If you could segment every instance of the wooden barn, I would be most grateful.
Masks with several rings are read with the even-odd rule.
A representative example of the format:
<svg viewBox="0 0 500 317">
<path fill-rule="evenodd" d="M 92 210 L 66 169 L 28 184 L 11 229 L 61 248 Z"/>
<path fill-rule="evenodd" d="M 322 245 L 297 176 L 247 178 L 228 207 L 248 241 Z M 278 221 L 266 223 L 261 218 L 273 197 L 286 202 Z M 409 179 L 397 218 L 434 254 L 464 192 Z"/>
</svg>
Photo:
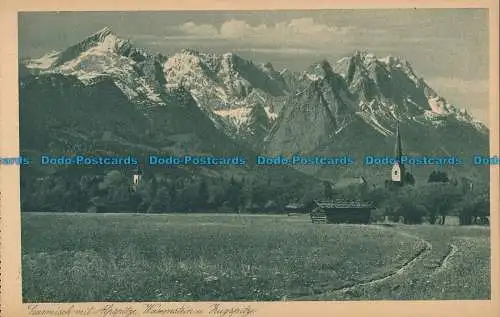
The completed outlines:
<svg viewBox="0 0 500 317">
<path fill-rule="evenodd" d="M 374 208 L 371 204 L 358 201 L 349 201 L 338 200 L 334 201 L 315 201 L 310 212 L 311 220 L 314 223 L 347 223 L 366 224 L 370 223 L 371 216 L 371 212 Z"/>
</svg>

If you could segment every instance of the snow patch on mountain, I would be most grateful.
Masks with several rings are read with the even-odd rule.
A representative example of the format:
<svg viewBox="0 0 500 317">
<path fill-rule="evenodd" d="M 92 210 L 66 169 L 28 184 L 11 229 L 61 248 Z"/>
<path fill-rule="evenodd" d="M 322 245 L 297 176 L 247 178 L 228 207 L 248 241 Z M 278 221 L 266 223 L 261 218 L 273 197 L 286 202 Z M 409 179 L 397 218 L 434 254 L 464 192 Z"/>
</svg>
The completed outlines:
<svg viewBox="0 0 500 317">
<path fill-rule="evenodd" d="M 144 78 L 138 78 L 136 81 L 137 85 L 136 90 L 140 93 L 144 94 L 150 100 L 156 103 L 160 104 L 164 104 L 161 98 L 159 93 L 152 88 L 146 81 Z"/>
<path fill-rule="evenodd" d="M 218 126 L 229 136 L 236 137 L 261 136 L 271 121 L 277 120 L 277 112 L 272 105 L 276 86 L 271 86 L 280 80 L 279 75 L 270 63 L 258 64 L 246 60 L 231 52 L 222 54 L 204 53 L 189 49 L 184 49 L 170 57 L 163 65 L 163 72 L 165 80 L 165 88 L 177 85 L 184 87 L 193 95 L 198 105 L 212 120 Z"/>
<path fill-rule="evenodd" d="M 306 73 L 308 74 L 306 74 L 307 78 L 308 78 L 312 81 L 317 81 L 321 79 L 321 77 L 315 74 Z"/>
<path fill-rule="evenodd" d="M 120 81 L 116 81 L 115 83 L 118 88 L 131 100 L 132 100 L 136 99 L 139 95 L 137 92 L 126 84 Z"/>
<path fill-rule="evenodd" d="M 203 62 L 200 56 L 194 54 L 190 51 L 185 50 L 170 57 L 164 65 L 163 71 L 166 82 L 165 86 L 179 85 L 183 86 L 193 94 L 196 95 L 199 100 L 205 99 L 203 95 L 207 94 L 218 99 L 219 103 L 222 101 L 228 102 L 229 98 L 224 88 L 219 82 L 208 74 L 206 67 L 203 67 Z M 210 105 L 200 103 L 201 106 L 207 107 Z"/>
<path fill-rule="evenodd" d="M 430 124 L 435 127 L 441 127 L 445 125 L 446 124 L 444 119 L 446 118 L 446 115 L 434 112 L 435 111 L 425 110 L 424 113 L 423 117 L 426 119 L 426 123 Z"/>
<path fill-rule="evenodd" d="M 289 69 L 287 68 L 285 68 L 283 69 L 278 73 L 282 76 L 289 72 Z"/>
<path fill-rule="evenodd" d="M 356 112 L 357 115 L 363 119 L 363 121 L 373 128 L 374 130 L 378 132 L 384 136 L 389 136 L 393 135 L 393 132 L 389 129 L 385 127 L 379 122 L 375 116 L 365 112 Z"/>
<path fill-rule="evenodd" d="M 251 108 L 245 107 L 238 107 L 240 108 L 235 108 L 219 110 L 215 110 L 214 113 L 223 118 L 227 119 L 237 127 L 238 131 L 244 124 L 248 123 L 248 122 L 250 118 Z"/>
<path fill-rule="evenodd" d="M 389 65 L 391 62 L 393 58 L 391 57 L 393 56 L 385 56 L 387 57 L 378 58 L 378 62 L 379 61 L 384 64 Z"/>
<path fill-rule="evenodd" d="M 165 77 L 168 82 L 179 82 L 183 80 L 186 81 L 195 79 L 202 78 L 203 72 L 201 65 L 201 61 L 199 57 L 195 55 L 182 53 L 177 53 L 169 58 L 164 65 L 164 71 Z"/>
<path fill-rule="evenodd" d="M 269 120 L 272 121 L 276 120 L 278 116 L 278 114 L 272 111 L 270 107 L 264 107 L 264 109 L 266 113 Z"/>
<path fill-rule="evenodd" d="M 46 54 L 41 57 L 37 59 L 32 59 L 28 61 L 25 65 L 27 68 L 45 70 L 50 68 L 54 63 L 57 59 L 60 53 L 61 52 L 55 51 L 52 52 L 47 54 Z"/>
<path fill-rule="evenodd" d="M 448 107 L 447 109 L 446 105 L 440 97 L 433 97 L 428 99 L 428 103 L 434 113 L 441 115 L 449 114 Z"/>
</svg>

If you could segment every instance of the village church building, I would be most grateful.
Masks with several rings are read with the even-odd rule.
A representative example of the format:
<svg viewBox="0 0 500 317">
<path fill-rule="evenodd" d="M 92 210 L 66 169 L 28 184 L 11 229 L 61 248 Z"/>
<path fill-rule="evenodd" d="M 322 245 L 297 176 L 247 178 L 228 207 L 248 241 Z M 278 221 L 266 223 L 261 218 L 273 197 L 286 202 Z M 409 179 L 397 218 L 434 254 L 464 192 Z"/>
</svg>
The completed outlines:
<svg viewBox="0 0 500 317">
<path fill-rule="evenodd" d="M 393 189 L 407 185 L 414 185 L 414 179 L 412 175 L 408 172 L 407 172 L 403 163 L 401 163 L 401 159 L 403 155 L 401 137 L 399 125 L 399 121 L 398 120 L 396 131 L 396 141 L 394 153 L 394 157 L 396 161 L 392 167 L 391 174 L 391 179 L 385 181 L 385 187 L 388 188 Z"/>
<path fill-rule="evenodd" d="M 315 199 L 310 213 L 311 219 L 313 223 L 353 223 L 368 224 L 371 219 L 371 212 L 374 208 L 370 202 L 337 200 L 333 201 L 316 201 Z M 400 162 L 403 154 L 400 130 L 398 120 L 396 130 L 396 140 L 394 154 L 396 161 L 392 167 L 390 175 L 391 179 L 385 181 L 385 188 L 396 189 L 408 185 L 414 184 L 414 179 L 412 175 L 406 171 L 404 164 Z M 366 185 L 366 181 L 362 176 L 360 184 Z"/>
</svg>

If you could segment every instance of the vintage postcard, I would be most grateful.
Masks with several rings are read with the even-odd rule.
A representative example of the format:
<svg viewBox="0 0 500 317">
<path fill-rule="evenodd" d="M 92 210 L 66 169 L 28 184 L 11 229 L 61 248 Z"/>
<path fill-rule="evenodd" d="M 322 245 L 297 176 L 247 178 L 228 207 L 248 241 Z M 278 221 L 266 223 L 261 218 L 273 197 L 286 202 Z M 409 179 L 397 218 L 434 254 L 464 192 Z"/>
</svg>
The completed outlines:
<svg viewBox="0 0 500 317">
<path fill-rule="evenodd" d="M 23 1 L 2 5 L 1 90 L 0 97 L 1 316 L 102 316 L 199 316 L 228 317 L 271 316 L 499 316 L 499 201 L 498 0 L 476 1 L 390 1 L 381 3 L 354 1 L 189 1 L 137 2 L 85 1 L 81 3 Z"/>
</svg>

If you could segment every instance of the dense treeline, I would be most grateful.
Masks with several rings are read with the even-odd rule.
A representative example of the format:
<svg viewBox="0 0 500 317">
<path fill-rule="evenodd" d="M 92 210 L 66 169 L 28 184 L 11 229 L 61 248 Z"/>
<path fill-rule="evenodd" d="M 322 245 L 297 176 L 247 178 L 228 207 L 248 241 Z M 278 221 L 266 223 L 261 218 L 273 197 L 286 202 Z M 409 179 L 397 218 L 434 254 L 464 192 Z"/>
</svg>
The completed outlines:
<svg viewBox="0 0 500 317">
<path fill-rule="evenodd" d="M 404 187 L 395 192 L 385 193 L 381 195 L 386 199 L 378 201 L 379 213 L 394 221 L 400 221 L 407 224 L 417 224 L 425 222 L 432 224 L 444 224 L 447 216 L 459 216 L 460 224 L 465 225 L 475 224 L 480 221 L 484 222 L 489 215 L 489 186 L 482 184 L 470 188 L 468 183 L 452 182 L 429 182 L 410 187 Z"/>
<path fill-rule="evenodd" d="M 462 225 L 470 225 L 489 216 L 489 187 L 487 183 L 473 185 L 467 178 L 451 179 L 443 172 L 433 172 L 429 177 L 428 182 L 391 190 L 385 188 L 354 185 L 338 189 L 327 181 L 312 187 L 289 179 L 253 178 L 242 176 L 219 176 L 203 177 L 187 174 L 174 175 L 146 174 L 135 189 L 131 185 L 131 175 L 119 170 L 110 170 L 103 174 L 95 174 L 69 175 L 68 173 L 34 178 L 22 177 L 21 189 L 22 211 L 85 212 L 104 212 L 177 213 L 220 212 L 281 213 L 289 202 L 295 202 L 306 206 L 314 199 L 357 199 L 374 202 L 376 209 L 373 213 L 374 221 L 384 218 L 409 224 L 416 224 L 426 222 L 433 224 L 443 224 L 448 215 L 458 216 Z"/>
<path fill-rule="evenodd" d="M 373 222 L 386 220 L 408 224 L 415 224 L 426 223 L 444 225 L 447 216 L 457 216 L 461 225 L 487 224 L 490 211 L 489 196 L 489 185 L 486 181 L 481 183 L 475 183 L 464 177 L 457 179 L 450 179 L 446 173 L 441 171 L 433 171 L 426 182 L 409 185 L 399 188 L 388 189 L 382 186 L 369 188 L 369 185 L 353 185 L 337 190 L 334 185 L 328 182 L 324 182 L 322 191 L 308 192 L 303 198 L 302 203 L 307 206 L 312 200 L 320 198 L 333 199 L 358 200 L 372 202 L 376 208 L 372 213 Z"/>
<path fill-rule="evenodd" d="M 300 180 L 291 180 L 287 176 L 262 178 L 246 176 L 222 175 L 202 177 L 198 174 L 180 172 L 176 175 L 146 174 L 136 188 L 132 188 L 132 174 L 119 170 L 110 170 L 104 174 L 86 173 L 82 175 L 76 175 L 68 172 L 37 177 L 31 176 L 27 173 L 21 173 L 21 186 L 22 210 L 27 211 L 81 212 L 143 212 L 147 213 L 226 212 L 279 212 L 287 202 L 301 196 L 305 188 L 309 188 L 307 184 L 302 184 Z"/>
<path fill-rule="evenodd" d="M 379 221 L 385 219 L 396 222 L 402 222 L 406 224 L 414 224 L 427 223 L 444 225 L 447 216 L 458 216 L 460 225 L 487 224 L 490 211 L 489 198 L 489 184 L 485 182 L 473 184 L 468 178 L 451 179 L 443 172 L 432 172 L 427 183 L 420 183 L 390 190 L 383 187 L 376 187 L 369 190 L 365 187 L 350 187 L 337 195 L 350 199 L 359 199 L 373 202 L 376 209 L 373 213 L 373 221 Z"/>
</svg>

